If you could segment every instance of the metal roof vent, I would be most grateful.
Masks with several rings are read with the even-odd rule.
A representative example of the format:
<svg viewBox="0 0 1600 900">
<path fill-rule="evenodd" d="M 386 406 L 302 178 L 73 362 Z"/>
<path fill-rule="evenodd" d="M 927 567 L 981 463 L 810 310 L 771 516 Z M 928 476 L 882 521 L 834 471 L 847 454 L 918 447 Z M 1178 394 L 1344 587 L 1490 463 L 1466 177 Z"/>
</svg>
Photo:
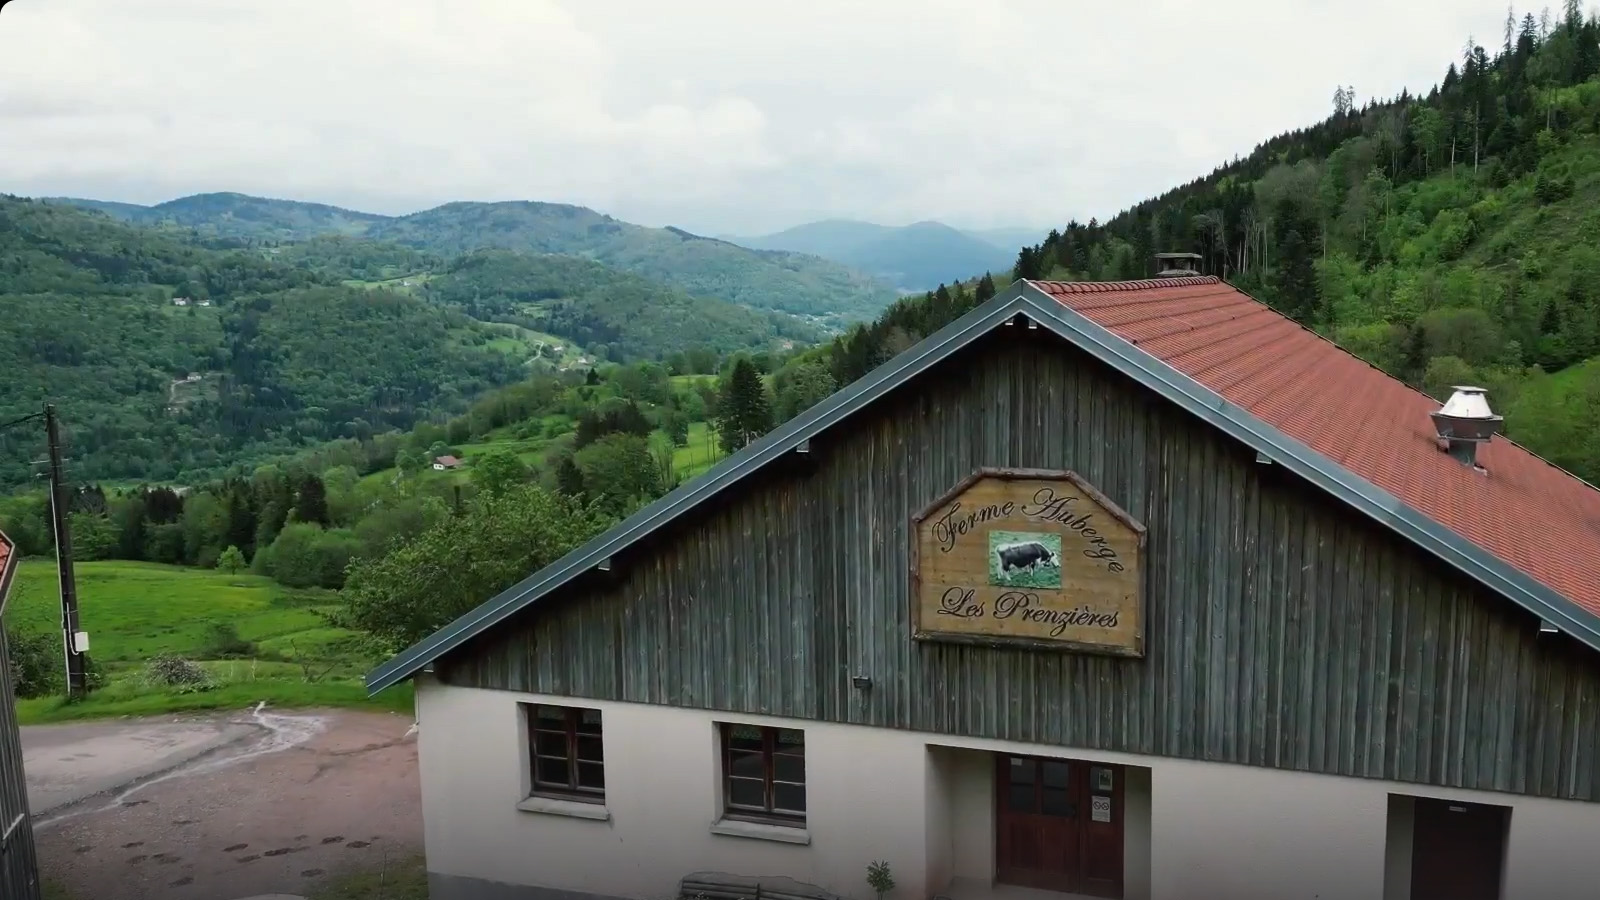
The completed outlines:
<svg viewBox="0 0 1600 900">
<path fill-rule="evenodd" d="M 1501 430 L 1503 417 L 1493 414 L 1488 403 L 1485 388 L 1455 385 L 1453 394 L 1440 409 L 1431 414 L 1439 440 L 1439 448 L 1465 465 L 1481 470 L 1476 461 L 1477 446 L 1488 441 Z"/>
<path fill-rule="evenodd" d="M 1193 277 L 1201 274 L 1198 270 L 1199 263 L 1203 258 L 1200 254 L 1192 253 L 1156 253 L 1155 258 L 1158 278 L 1187 277 Z"/>
</svg>

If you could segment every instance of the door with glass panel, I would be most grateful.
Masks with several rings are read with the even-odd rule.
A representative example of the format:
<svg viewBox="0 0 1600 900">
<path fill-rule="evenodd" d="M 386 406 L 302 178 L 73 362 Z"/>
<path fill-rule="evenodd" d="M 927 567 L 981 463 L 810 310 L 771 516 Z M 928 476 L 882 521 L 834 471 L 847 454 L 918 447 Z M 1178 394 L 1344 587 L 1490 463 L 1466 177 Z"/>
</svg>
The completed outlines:
<svg viewBox="0 0 1600 900">
<path fill-rule="evenodd" d="M 1122 807 L 1122 768 L 1074 760 L 998 755 L 996 779 L 996 881 L 1047 890 L 1121 898 L 1123 876 Z"/>
</svg>

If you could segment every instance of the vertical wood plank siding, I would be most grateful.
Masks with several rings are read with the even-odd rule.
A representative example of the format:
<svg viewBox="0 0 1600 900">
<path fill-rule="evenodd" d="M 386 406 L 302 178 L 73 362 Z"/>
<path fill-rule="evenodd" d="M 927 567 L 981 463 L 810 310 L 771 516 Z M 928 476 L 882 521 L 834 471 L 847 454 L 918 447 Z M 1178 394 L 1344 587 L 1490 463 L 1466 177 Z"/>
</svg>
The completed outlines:
<svg viewBox="0 0 1600 900">
<path fill-rule="evenodd" d="M 1025 333 L 1003 333 L 977 345 L 812 443 L 813 473 L 760 473 L 616 561 L 610 582 L 581 579 L 438 663 L 439 677 L 453 684 L 794 717 L 1600 802 L 1600 657 L 1565 637 L 1538 637 L 1535 619 L 1305 484 L 1068 345 Z M 909 516 L 979 466 L 1066 468 L 1080 473 L 1148 527 L 1145 659 L 917 643 L 909 639 Z M 856 674 L 873 679 L 868 691 L 851 686 Z"/>
<path fill-rule="evenodd" d="M 22 821 L 0 845 L 0 897 L 4 900 L 39 900 L 41 892 L 38 880 L 36 852 L 28 812 L 26 783 L 22 767 L 22 754 L 13 700 L 14 689 L 11 664 L 4 628 L 0 626 L 0 835 L 11 829 L 18 816 L 23 816 Z"/>
</svg>

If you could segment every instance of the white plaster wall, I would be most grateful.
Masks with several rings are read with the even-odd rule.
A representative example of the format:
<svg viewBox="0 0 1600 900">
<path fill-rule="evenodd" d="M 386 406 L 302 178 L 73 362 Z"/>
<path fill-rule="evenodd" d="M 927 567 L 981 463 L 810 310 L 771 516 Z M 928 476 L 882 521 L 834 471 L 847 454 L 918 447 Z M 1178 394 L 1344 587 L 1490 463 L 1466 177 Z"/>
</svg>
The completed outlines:
<svg viewBox="0 0 1600 900">
<path fill-rule="evenodd" d="M 1134 766 L 1124 769 L 1124 796 L 1123 800 L 1125 824 L 1124 839 L 1124 900 L 1151 900 L 1152 894 L 1151 873 L 1153 799 L 1152 794 L 1152 771 L 1148 768 Z"/>
<path fill-rule="evenodd" d="M 809 846 L 712 834 L 719 812 L 720 768 L 713 714 L 647 705 L 569 702 L 602 711 L 609 822 L 519 811 L 525 775 L 518 703 L 539 699 L 512 693 L 445 687 L 431 680 L 418 682 L 419 742 L 426 858 L 431 871 L 494 881 L 655 900 L 673 897 L 682 876 L 701 869 L 745 875 L 783 875 L 853 897 L 869 897 L 865 877 L 869 862 L 888 860 L 903 898 L 926 896 L 926 751 L 893 732 L 737 715 L 720 718 L 751 724 L 782 724 L 806 730 Z"/>
<path fill-rule="evenodd" d="M 1389 825 L 1391 792 L 1512 806 L 1504 897 L 1592 900 L 1600 869 L 1600 804 L 1566 802 L 1219 764 L 649 706 L 580 701 L 442 686 L 419 678 L 420 759 L 428 868 L 443 874 L 649 900 L 667 900 L 684 874 L 702 869 L 748 875 L 783 875 L 867 900 L 866 865 L 877 858 L 889 861 L 899 886 L 893 900 L 923 900 L 947 887 L 945 876 L 988 884 L 993 871 L 992 751 L 1063 756 L 1148 768 L 1130 775 L 1126 793 L 1126 900 L 1301 898 L 1321 900 L 1410 900 L 1386 847 L 1409 843 L 1409 830 Z M 718 719 L 801 728 L 806 731 L 810 845 L 784 844 L 711 833 L 719 811 L 719 759 L 714 727 Z M 526 777 L 518 703 L 538 700 L 603 710 L 610 821 L 593 821 L 518 811 Z"/>
<path fill-rule="evenodd" d="M 987 883 L 992 880 L 994 868 L 995 841 L 994 822 L 996 803 L 994 795 L 995 764 L 990 753 L 976 750 L 941 746 L 937 750 L 952 760 L 950 772 L 952 780 L 952 876 Z"/>
<path fill-rule="evenodd" d="M 1165 759 L 1152 765 L 1151 806 L 1152 898 L 1316 898 L 1320 900 L 1372 900 L 1383 895 L 1388 798 L 1380 783 L 1259 768 Z"/>
<path fill-rule="evenodd" d="M 941 748 L 928 747 L 925 785 L 926 833 L 925 883 L 931 890 L 948 883 L 953 876 L 953 836 L 952 831 L 953 801 L 952 794 L 954 759 Z"/>
</svg>

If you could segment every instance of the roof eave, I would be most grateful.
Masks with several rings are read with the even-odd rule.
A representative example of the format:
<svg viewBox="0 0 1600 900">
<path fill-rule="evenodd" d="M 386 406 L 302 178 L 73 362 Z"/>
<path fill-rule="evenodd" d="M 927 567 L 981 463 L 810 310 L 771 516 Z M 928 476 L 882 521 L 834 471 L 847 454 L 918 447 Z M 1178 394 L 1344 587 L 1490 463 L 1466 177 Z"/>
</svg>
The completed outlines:
<svg viewBox="0 0 1600 900">
<path fill-rule="evenodd" d="M 1031 284 L 1019 281 L 984 304 L 687 484 L 661 498 L 556 563 L 516 585 L 375 669 L 366 680 L 371 695 L 414 675 L 419 669 L 648 535 L 918 375 L 1020 313 L 1212 425 L 1331 494 L 1594 649 L 1600 650 L 1600 618 L 1273 426 L 1157 358 L 1141 350 Z"/>
</svg>

